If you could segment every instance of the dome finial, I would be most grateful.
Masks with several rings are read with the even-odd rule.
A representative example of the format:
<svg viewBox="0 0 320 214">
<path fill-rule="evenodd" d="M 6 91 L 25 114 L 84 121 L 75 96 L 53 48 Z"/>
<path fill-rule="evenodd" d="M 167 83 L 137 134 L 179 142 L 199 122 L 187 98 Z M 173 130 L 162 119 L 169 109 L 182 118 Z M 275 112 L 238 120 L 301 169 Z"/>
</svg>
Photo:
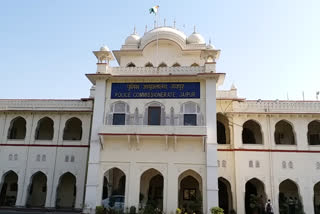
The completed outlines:
<svg viewBox="0 0 320 214">
<path fill-rule="evenodd" d="M 166 26 L 166 18 L 164 18 L 164 26 Z"/>
<path fill-rule="evenodd" d="M 133 34 L 136 34 L 136 26 L 134 24 L 134 30 Z"/>
<path fill-rule="evenodd" d="M 156 20 L 154 20 L 154 28 L 156 28 Z"/>
<path fill-rule="evenodd" d="M 173 27 L 176 28 L 176 20 L 174 19 Z"/>
<path fill-rule="evenodd" d="M 196 25 L 194 25 L 194 32 L 192 33 L 196 33 Z"/>
<path fill-rule="evenodd" d="M 147 33 L 148 27 L 149 26 L 145 25 L 145 33 Z"/>
<path fill-rule="evenodd" d="M 211 45 L 211 36 L 209 39 L 209 45 Z"/>
</svg>

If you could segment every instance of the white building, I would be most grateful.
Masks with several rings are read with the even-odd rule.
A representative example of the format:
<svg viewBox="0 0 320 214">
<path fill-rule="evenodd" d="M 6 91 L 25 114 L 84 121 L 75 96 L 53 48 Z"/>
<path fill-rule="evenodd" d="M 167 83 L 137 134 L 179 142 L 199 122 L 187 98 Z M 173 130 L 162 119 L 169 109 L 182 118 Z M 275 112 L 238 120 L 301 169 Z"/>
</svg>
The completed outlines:
<svg viewBox="0 0 320 214">
<path fill-rule="evenodd" d="M 228 91 L 216 90 L 223 82 L 225 74 L 217 72 L 215 66 L 221 52 L 206 42 L 201 35 L 195 32 L 188 37 L 182 32 L 172 27 L 158 27 L 139 37 L 135 32 L 127 38 L 121 49 L 111 52 L 106 46 L 93 53 L 98 59 L 97 71 L 86 75 L 93 85 L 89 99 L 75 100 L 0 100 L 0 135 L 2 141 L 0 145 L 0 174 L 1 178 L 0 206 L 33 206 L 71 208 L 83 208 L 86 213 L 94 212 L 95 207 L 101 205 L 101 200 L 114 195 L 123 195 L 125 207 L 144 207 L 151 204 L 167 213 L 174 213 L 178 207 L 197 212 L 203 210 L 206 214 L 213 205 L 223 207 L 227 214 L 233 209 L 240 213 L 253 213 L 253 209 L 261 209 L 267 199 L 271 199 L 276 213 L 290 209 L 302 210 L 309 214 L 320 212 L 320 157 L 320 102 L 310 101 L 279 101 L 247 100 L 237 97 L 237 90 L 234 86 Z M 109 67 L 109 60 L 117 60 L 119 67 Z"/>
</svg>

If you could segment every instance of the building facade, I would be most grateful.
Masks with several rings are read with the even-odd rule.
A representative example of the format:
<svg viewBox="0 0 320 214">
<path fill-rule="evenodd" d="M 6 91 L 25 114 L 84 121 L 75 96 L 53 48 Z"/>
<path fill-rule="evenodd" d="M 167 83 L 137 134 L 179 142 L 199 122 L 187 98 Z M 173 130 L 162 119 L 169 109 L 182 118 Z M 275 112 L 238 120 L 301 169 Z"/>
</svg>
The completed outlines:
<svg viewBox="0 0 320 214">
<path fill-rule="evenodd" d="M 224 91 L 216 89 L 223 83 L 225 75 L 216 71 L 216 63 L 221 52 L 211 44 L 207 44 L 201 35 L 195 32 L 188 36 L 174 27 L 163 26 L 146 31 L 141 38 L 135 32 L 127 38 L 120 50 L 112 51 L 105 47 L 93 52 L 97 59 L 97 71 L 86 75 L 92 85 L 89 99 L 73 100 L 0 100 L 0 130 L 2 142 L 0 148 L 0 173 L 1 179 L 0 206 L 82 208 L 87 213 L 94 213 L 95 207 L 104 203 L 105 199 L 114 197 L 123 198 L 123 206 L 127 208 L 134 206 L 138 209 L 149 206 L 162 210 L 166 213 L 174 213 L 177 207 L 191 211 L 207 213 L 211 207 L 220 206 L 228 213 L 235 209 L 239 213 L 253 213 L 263 209 L 267 199 L 271 199 L 276 214 L 291 212 L 319 213 L 320 199 L 320 101 L 286 101 L 248 100 L 238 97 L 236 87 Z M 110 61 L 116 59 L 119 67 L 110 67 Z"/>
</svg>

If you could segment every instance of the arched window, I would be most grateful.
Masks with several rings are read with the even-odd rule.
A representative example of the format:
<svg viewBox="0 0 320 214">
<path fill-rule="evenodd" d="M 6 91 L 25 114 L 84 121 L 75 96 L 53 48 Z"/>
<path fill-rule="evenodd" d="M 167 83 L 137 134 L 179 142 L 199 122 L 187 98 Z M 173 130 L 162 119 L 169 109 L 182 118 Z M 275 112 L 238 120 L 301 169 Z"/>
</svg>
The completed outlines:
<svg viewBox="0 0 320 214">
<path fill-rule="evenodd" d="M 109 117 L 110 117 L 109 120 L 113 122 L 111 123 L 110 121 L 109 124 L 116 125 L 124 125 L 129 123 L 129 106 L 127 103 L 120 101 L 112 104 L 111 107 Z"/>
<path fill-rule="evenodd" d="M 194 102 L 187 102 L 183 104 L 182 104 L 181 108 L 181 112 L 183 116 L 183 125 L 188 126 L 195 126 L 200 124 L 200 120 L 199 122 L 200 117 L 199 116 L 200 112 L 200 108 L 198 104 Z"/>
<path fill-rule="evenodd" d="M 274 135 L 275 141 L 276 144 L 285 145 L 293 145 L 295 144 L 295 140 L 292 126 L 287 122 L 283 120 L 280 120 L 275 126 L 275 131 Z"/>
<path fill-rule="evenodd" d="M 44 117 L 38 121 L 38 124 L 36 129 L 35 138 L 37 140 L 52 140 L 53 138 L 54 128 L 54 124 L 53 120 L 47 117 Z"/>
<path fill-rule="evenodd" d="M 173 67 L 180 67 L 180 64 L 178 63 L 176 63 L 171 66 Z"/>
<path fill-rule="evenodd" d="M 218 144 L 230 144 L 230 138 L 229 123 L 228 118 L 224 115 L 220 113 L 218 113 L 217 116 L 217 140 Z"/>
<path fill-rule="evenodd" d="M 192 67 L 196 67 L 200 65 L 196 63 L 195 63 L 194 63 L 190 66 Z"/>
<path fill-rule="evenodd" d="M 253 168 L 253 161 L 251 159 L 249 162 L 249 168 Z"/>
<path fill-rule="evenodd" d="M 282 168 L 285 169 L 287 168 L 286 163 L 286 161 L 282 161 Z"/>
<path fill-rule="evenodd" d="M 147 67 L 154 67 L 152 63 L 150 62 L 149 62 L 144 66 Z"/>
<path fill-rule="evenodd" d="M 256 168 L 260 168 L 260 163 L 257 159 L 255 162 L 255 166 Z"/>
<path fill-rule="evenodd" d="M 308 137 L 308 141 L 309 145 L 320 145 L 320 122 L 318 121 L 313 121 L 308 124 L 308 131 L 307 135 Z"/>
<path fill-rule="evenodd" d="M 165 119 L 165 110 L 164 105 L 158 102 L 151 102 L 146 105 L 145 115 L 144 120 L 144 124 L 151 125 L 164 125 L 166 124 Z"/>
<path fill-rule="evenodd" d="M 242 138 L 243 144 L 262 144 L 262 136 L 261 129 L 260 125 L 256 122 L 252 120 L 247 120 L 243 125 Z"/>
<path fill-rule="evenodd" d="M 26 131 L 26 120 L 24 118 L 20 117 L 17 117 L 11 121 L 10 127 L 8 131 L 8 139 L 25 139 Z"/>
<path fill-rule="evenodd" d="M 166 65 L 163 61 L 158 67 L 167 67 L 167 63 Z"/>
<path fill-rule="evenodd" d="M 63 140 L 81 140 L 82 136 L 82 121 L 79 119 L 75 117 L 73 117 L 66 121 L 63 136 Z"/>
<path fill-rule="evenodd" d="M 131 63 L 127 64 L 126 68 L 127 67 L 136 67 L 134 63 L 130 62 Z"/>
</svg>

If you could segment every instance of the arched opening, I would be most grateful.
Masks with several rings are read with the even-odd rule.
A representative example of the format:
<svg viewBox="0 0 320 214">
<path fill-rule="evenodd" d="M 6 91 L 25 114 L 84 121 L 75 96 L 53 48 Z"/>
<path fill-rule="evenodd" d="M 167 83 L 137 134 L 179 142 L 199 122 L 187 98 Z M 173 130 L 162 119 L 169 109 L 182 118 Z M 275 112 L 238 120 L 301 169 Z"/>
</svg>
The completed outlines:
<svg viewBox="0 0 320 214">
<path fill-rule="evenodd" d="M 181 107 L 181 113 L 183 116 L 183 125 L 188 126 L 196 126 L 200 124 L 200 108 L 198 104 L 194 102 L 189 102 L 191 101 L 184 103 L 183 103 Z"/>
<path fill-rule="evenodd" d="M 111 125 L 124 125 L 129 123 L 130 113 L 129 109 L 129 105 L 127 103 L 120 101 L 116 102 L 111 105 L 110 117 L 109 120 L 112 121 Z"/>
<path fill-rule="evenodd" d="M 165 109 L 163 105 L 161 103 L 153 101 L 147 104 L 146 107 L 144 119 L 144 124 L 151 125 L 165 125 L 165 119 L 166 121 L 165 114 Z"/>
<path fill-rule="evenodd" d="M 203 209 L 202 194 L 202 179 L 200 175 L 194 171 L 192 170 L 187 170 L 180 175 L 178 179 L 179 184 L 178 207 L 183 209 L 184 210 L 183 214 L 184 212 L 193 213 L 202 213 Z"/>
<path fill-rule="evenodd" d="M 320 182 L 318 182 L 318 183 L 314 185 L 314 199 L 313 197 L 314 203 L 314 213 L 316 214 L 320 214 Z"/>
<path fill-rule="evenodd" d="M 230 144 L 230 138 L 229 123 L 228 118 L 222 114 L 218 113 L 217 116 L 217 140 L 218 144 Z"/>
<path fill-rule="evenodd" d="M 31 178 L 31 182 L 28 189 L 28 194 L 26 206 L 29 207 L 43 207 L 45 206 L 47 190 L 47 178 L 45 174 L 41 172 L 36 172 Z"/>
<path fill-rule="evenodd" d="M 112 168 L 105 172 L 104 175 L 103 189 L 102 196 L 102 206 L 105 208 L 109 208 L 117 210 L 123 210 L 125 201 L 126 176 L 123 171 L 117 168 Z"/>
<path fill-rule="evenodd" d="M 126 67 L 136 67 L 136 65 L 134 63 L 130 62 L 129 65 L 128 63 Z"/>
<path fill-rule="evenodd" d="M 148 62 L 145 66 L 146 67 L 154 67 L 152 63 Z"/>
<path fill-rule="evenodd" d="M 0 195 L 0 206 L 15 206 L 18 188 L 18 176 L 15 172 L 11 171 L 10 171 L 3 175 L 1 184 L 0 185 L 1 190 Z"/>
<path fill-rule="evenodd" d="M 279 186 L 279 212 L 282 213 L 287 213 L 291 214 L 298 213 L 303 213 L 303 207 L 300 195 L 299 196 L 298 186 L 292 180 L 288 179 L 283 181 L 282 181 Z"/>
<path fill-rule="evenodd" d="M 35 139 L 38 140 L 51 140 L 53 139 L 54 129 L 54 124 L 53 120 L 47 117 L 44 117 L 38 121 L 38 124 L 36 130 Z"/>
<path fill-rule="evenodd" d="M 258 179 L 254 178 L 253 178 L 246 183 L 245 190 L 245 206 L 246 214 L 258 214 L 263 212 L 264 211 L 264 207 L 266 200 L 266 196 L 263 182 Z"/>
<path fill-rule="evenodd" d="M 243 124 L 242 139 L 243 144 L 262 144 L 262 134 L 260 125 L 256 122 L 252 120 L 248 120 Z"/>
<path fill-rule="evenodd" d="M 57 189 L 56 204 L 56 208 L 74 208 L 75 204 L 76 196 L 76 177 L 72 174 L 69 172 L 67 172 L 60 177 L 59 182 Z"/>
<path fill-rule="evenodd" d="M 179 63 L 175 63 L 171 66 L 174 67 L 180 67 L 180 64 Z"/>
<path fill-rule="evenodd" d="M 199 66 L 199 64 L 195 63 L 194 63 L 190 65 L 192 66 L 190 67 L 195 67 Z"/>
<path fill-rule="evenodd" d="M 10 127 L 8 131 L 8 139 L 16 139 L 21 140 L 25 139 L 26 131 L 26 120 L 23 118 L 21 117 L 17 117 L 11 121 Z"/>
<path fill-rule="evenodd" d="M 313 121 L 308 124 L 308 131 L 307 135 L 308 137 L 308 141 L 309 145 L 320 145 L 320 122 L 318 121 Z"/>
<path fill-rule="evenodd" d="M 231 186 L 228 180 L 225 179 L 221 177 L 218 180 L 218 185 L 219 193 L 218 191 L 219 199 L 219 207 L 223 209 L 226 214 L 230 212 L 232 208 L 232 199 Z"/>
<path fill-rule="evenodd" d="M 293 129 L 291 125 L 287 122 L 283 120 L 282 120 L 275 124 L 275 131 L 274 135 L 275 139 L 275 143 L 281 145 L 294 145 L 295 143 L 295 141 Z"/>
<path fill-rule="evenodd" d="M 154 169 L 149 169 L 142 174 L 140 180 L 140 194 L 139 201 L 142 207 L 149 207 L 145 209 L 153 209 L 153 210 L 157 208 L 161 210 L 163 210 L 163 197 L 164 179 L 161 173 L 158 171 Z"/>
<path fill-rule="evenodd" d="M 158 67 L 167 67 L 167 63 L 166 65 L 163 61 Z"/>
<path fill-rule="evenodd" d="M 63 140 L 81 140 L 82 136 L 82 124 L 81 120 L 75 117 L 73 117 L 66 121 L 63 136 Z"/>
</svg>

